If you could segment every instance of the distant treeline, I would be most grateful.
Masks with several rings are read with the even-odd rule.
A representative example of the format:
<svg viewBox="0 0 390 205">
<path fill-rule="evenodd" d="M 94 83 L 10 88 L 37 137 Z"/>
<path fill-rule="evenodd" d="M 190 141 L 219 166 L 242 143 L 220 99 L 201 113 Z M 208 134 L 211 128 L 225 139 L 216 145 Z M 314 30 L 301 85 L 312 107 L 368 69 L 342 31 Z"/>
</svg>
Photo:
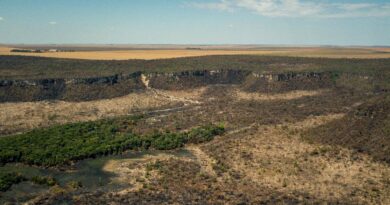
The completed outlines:
<svg viewBox="0 0 390 205">
<path fill-rule="evenodd" d="M 74 52 L 74 50 L 67 50 L 51 49 L 11 49 L 10 52 L 14 52 L 31 53 L 36 53 L 53 52 Z"/>
<path fill-rule="evenodd" d="M 41 53 L 44 51 L 38 50 L 24 49 L 11 49 L 10 52 L 16 52 L 31 53 Z"/>
</svg>

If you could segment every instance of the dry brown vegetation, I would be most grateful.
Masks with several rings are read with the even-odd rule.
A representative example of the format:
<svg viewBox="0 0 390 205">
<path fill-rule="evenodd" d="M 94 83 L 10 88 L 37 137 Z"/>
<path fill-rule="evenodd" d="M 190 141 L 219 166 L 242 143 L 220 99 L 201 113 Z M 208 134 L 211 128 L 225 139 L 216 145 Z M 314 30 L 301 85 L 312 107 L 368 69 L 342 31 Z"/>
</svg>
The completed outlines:
<svg viewBox="0 0 390 205">
<path fill-rule="evenodd" d="M 213 49 L 197 50 L 175 49 L 171 49 L 167 48 L 147 50 L 140 48 L 141 49 L 125 50 L 110 50 L 96 51 L 92 50 L 86 51 L 60 52 L 27 53 L 19 52 L 9 52 L 13 48 L 4 47 L 0 47 L 0 55 L 12 55 L 35 56 L 56 58 L 79 59 L 102 60 L 116 60 L 139 59 L 151 60 L 152 59 L 161 59 L 185 57 L 205 56 L 214 55 L 264 55 L 283 56 L 306 57 L 316 57 L 339 58 L 390 58 L 390 49 L 386 48 L 377 48 L 373 47 L 359 48 L 323 48 L 319 47 L 283 48 L 267 48 L 249 49 L 241 48 Z"/>
<path fill-rule="evenodd" d="M 34 128 L 45 127 L 58 124 L 96 120 L 104 118 L 142 113 L 148 110 L 156 112 L 156 109 L 163 111 L 171 109 L 180 108 L 190 104 L 199 104 L 200 95 L 205 91 L 204 87 L 190 91 L 168 91 L 149 89 L 145 92 L 136 92 L 122 97 L 82 102 L 52 101 L 25 102 L 11 103 L 0 103 L 0 133 L 1 135 L 14 133 L 29 130 Z"/>
<path fill-rule="evenodd" d="M 131 159 L 111 160 L 106 163 L 103 168 L 104 171 L 115 174 L 115 176 L 112 180 L 112 183 L 122 183 L 126 184 L 131 187 L 117 192 L 122 195 L 132 192 L 141 190 L 145 184 L 150 183 L 151 179 L 155 180 L 159 178 L 159 176 L 157 172 L 148 168 L 148 165 L 156 163 L 158 161 L 168 160 L 169 159 L 174 158 L 178 159 L 178 157 L 173 156 L 168 153 L 164 154 L 162 153 L 152 155 L 148 155 L 144 156 L 140 159 Z M 184 157 L 183 160 L 187 160 Z"/>
<path fill-rule="evenodd" d="M 74 103 L 56 102 L 51 104 L 47 102 L 29 103 L 3 103 L 1 111 L 13 109 L 16 113 L 8 112 L 9 120 L 2 119 L 3 122 L 15 121 L 23 124 L 23 115 L 29 109 L 47 116 L 51 113 L 58 113 L 62 115 L 74 116 L 78 119 L 96 119 L 102 116 L 124 114 L 131 114 L 134 106 L 141 110 L 152 110 L 162 106 L 173 107 L 185 105 L 186 109 L 169 111 L 148 116 L 137 125 L 136 131 L 167 130 L 184 130 L 197 125 L 210 122 L 224 122 L 228 132 L 208 143 L 201 145 L 189 145 L 184 148 L 192 155 L 180 157 L 168 154 L 147 155 L 139 159 L 110 160 L 102 168 L 108 173 L 114 174 L 111 183 L 127 184 L 128 188 L 117 191 L 102 192 L 94 190 L 80 193 L 64 189 L 60 194 L 52 190 L 42 196 L 35 199 L 33 204 L 50 204 L 64 200 L 79 204 L 103 203 L 124 204 L 243 204 L 390 204 L 390 168 L 388 163 L 374 159 L 369 153 L 358 152 L 343 145 L 332 145 L 308 141 L 304 136 L 310 130 L 337 122 L 373 96 L 340 90 L 327 89 L 311 90 L 298 90 L 282 93 L 246 92 L 238 85 L 215 85 L 200 88 L 175 91 L 167 91 L 148 89 L 144 94 L 134 94 L 121 98 L 88 102 Z M 77 107 L 85 111 L 97 108 L 98 113 L 87 117 L 79 116 L 70 109 Z M 40 118 L 40 122 L 49 122 L 47 118 Z M 15 120 L 18 115 L 21 121 Z"/>
<path fill-rule="evenodd" d="M 363 155 L 356 155 L 346 149 L 315 144 L 309 144 L 301 140 L 299 133 L 304 130 L 324 124 L 343 117 L 342 114 L 313 117 L 294 124 L 287 123 L 276 126 L 259 126 L 244 134 L 242 133 L 232 136 L 227 140 L 216 141 L 205 147 L 211 155 L 224 162 L 231 172 L 237 172 L 246 180 L 259 186 L 266 187 L 284 193 L 305 193 L 324 201 L 335 201 L 348 199 L 352 201 L 370 204 L 386 204 L 390 202 L 387 196 L 390 190 L 384 179 L 390 175 L 389 166 L 373 161 L 371 157 Z M 221 149 L 229 147 L 229 152 L 218 153 Z"/>
<path fill-rule="evenodd" d="M 316 90 L 312 91 L 304 90 L 299 90 L 291 91 L 286 93 L 280 94 L 259 93 L 248 92 L 237 90 L 236 91 L 236 97 L 240 100 L 264 100 L 262 101 L 271 100 L 290 100 L 308 96 L 314 96 L 319 95 L 324 92 L 326 92 L 326 90 Z"/>
<path fill-rule="evenodd" d="M 83 102 L 48 101 L 38 102 L 4 103 L 0 104 L 0 134 L 6 134 L 28 130 L 34 128 L 41 127 L 45 127 L 56 124 L 62 124 L 72 122 L 96 120 L 98 119 L 117 116 L 132 114 L 136 113 L 137 111 L 160 107 L 162 109 L 170 107 L 175 105 L 180 106 L 177 101 L 168 98 L 162 95 L 159 95 L 151 91 L 143 93 L 133 93 L 123 97 Z"/>
<path fill-rule="evenodd" d="M 373 84 L 368 77 L 348 77 L 316 78 L 314 82 L 306 78 L 290 79 L 275 81 L 273 90 L 261 89 L 263 81 L 254 81 L 250 84 L 214 84 L 205 85 L 206 78 L 200 77 L 196 79 L 186 78 L 176 81 L 172 78 L 161 78 L 154 87 L 149 78 L 141 74 L 141 82 L 146 88 L 123 97 L 85 102 L 46 101 L 40 102 L 6 103 L 0 104 L 0 134 L 12 133 L 57 124 L 79 121 L 86 121 L 118 116 L 144 114 L 131 129 L 135 133 L 149 134 L 157 131 L 172 132 L 181 132 L 204 124 L 223 123 L 227 132 L 204 144 L 191 144 L 184 147 L 190 156 L 178 157 L 168 152 L 163 154 L 147 155 L 137 159 L 117 159 L 108 161 L 101 169 L 112 175 L 110 184 L 124 184 L 128 187 L 119 190 L 73 190 L 54 188 L 33 200 L 30 204 L 53 204 L 65 201 L 75 204 L 260 204 L 390 204 L 390 169 L 388 160 L 388 124 L 389 120 L 388 91 L 383 89 L 373 92 Z M 306 48 L 299 51 L 299 55 L 318 55 L 330 57 L 334 55 L 363 56 L 368 58 L 387 54 L 387 50 L 359 49 L 340 49 L 335 53 L 325 49 Z M 196 86 L 181 86 L 197 82 Z M 385 61 L 382 70 L 387 68 Z M 160 90 L 165 85 L 167 90 Z M 162 51 L 147 51 L 152 53 Z"/>
</svg>

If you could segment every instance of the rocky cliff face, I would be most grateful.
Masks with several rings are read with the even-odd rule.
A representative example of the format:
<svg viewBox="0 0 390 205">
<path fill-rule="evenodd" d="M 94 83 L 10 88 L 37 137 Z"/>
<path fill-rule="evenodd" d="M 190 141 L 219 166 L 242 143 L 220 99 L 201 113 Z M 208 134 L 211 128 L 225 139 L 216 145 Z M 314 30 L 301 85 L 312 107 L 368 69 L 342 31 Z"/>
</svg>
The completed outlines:
<svg viewBox="0 0 390 205">
<path fill-rule="evenodd" d="M 246 77 L 252 72 L 247 71 L 237 70 L 205 70 L 201 71 L 187 71 L 175 73 L 153 73 L 146 75 L 149 79 L 150 83 L 149 82 L 150 87 L 158 89 L 163 89 L 176 90 L 185 89 L 215 84 L 239 84 L 245 81 Z"/>
<path fill-rule="evenodd" d="M 34 101 L 47 100 L 59 100 L 78 101 L 99 99 L 116 97 L 125 95 L 135 90 L 144 89 L 144 86 L 140 80 L 140 73 L 135 73 L 128 75 L 118 75 L 101 77 L 66 79 L 50 79 L 28 80 L 0 80 L 0 102 Z"/>
<path fill-rule="evenodd" d="M 58 79 L 24 80 L 0 80 L 0 102 L 32 101 L 47 100 L 58 100 L 79 101 L 99 99 L 116 97 L 125 95 L 138 90 L 142 90 L 148 87 L 157 89 L 178 90 L 186 89 L 215 84 L 232 84 L 241 85 L 245 90 L 254 92 L 258 91 L 267 92 L 280 92 L 299 89 L 314 89 L 325 88 L 333 86 L 332 73 L 328 72 L 324 73 L 307 72 L 293 73 L 265 74 L 241 70 L 202 70 L 198 71 L 187 71 L 171 73 L 153 73 L 143 74 L 139 72 L 126 75 L 120 74 L 111 76 L 88 78 Z M 147 80 L 148 85 L 144 85 Z"/>
<path fill-rule="evenodd" d="M 329 88 L 334 86 L 334 81 L 332 72 L 310 72 L 294 73 L 266 74 L 254 73 L 248 77 L 243 85 L 243 88 L 248 91 L 275 92 L 282 92 L 294 90 L 312 90 L 316 89 Z"/>
</svg>

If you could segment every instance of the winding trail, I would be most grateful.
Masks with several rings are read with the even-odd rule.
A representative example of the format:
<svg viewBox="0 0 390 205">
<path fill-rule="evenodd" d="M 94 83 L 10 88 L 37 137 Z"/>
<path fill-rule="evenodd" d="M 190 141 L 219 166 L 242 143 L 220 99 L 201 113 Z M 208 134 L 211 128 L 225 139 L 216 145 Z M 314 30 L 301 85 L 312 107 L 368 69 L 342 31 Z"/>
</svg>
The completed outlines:
<svg viewBox="0 0 390 205">
<path fill-rule="evenodd" d="M 203 152 L 199 146 L 191 145 L 190 145 L 185 148 L 189 151 L 190 153 L 196 157 L 196 161 L 198 162 L 201 167 L 201 170 L 202 172 L 212 176 L 217 176 L 214 170 L 212 165 L 216 163 L 216 160 L 211 157 L 204 152 Z"/>
</svg>

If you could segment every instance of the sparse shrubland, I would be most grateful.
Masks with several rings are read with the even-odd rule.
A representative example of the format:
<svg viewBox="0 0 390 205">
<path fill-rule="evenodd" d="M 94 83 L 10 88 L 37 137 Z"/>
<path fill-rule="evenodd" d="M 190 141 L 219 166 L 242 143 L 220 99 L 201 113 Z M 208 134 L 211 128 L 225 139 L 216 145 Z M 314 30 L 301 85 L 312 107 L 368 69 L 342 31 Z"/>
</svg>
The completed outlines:
<svg viewBox="0 0 390 205">
<path fill-rule="evenodd" d="M 371 155 L 374 159 L 385 162 L 390 164 L 390 96 L 386 95 L 376 96 L 365 103 L 352 110 L 343 118 L 315 128 L 316 129 L 311 129 L 305 133 L 304 137 L 308 142 L 327 144 L 334 146 L 342 146 L 353 150 L 359 153 L 363 153 Z"/>
</svg>

